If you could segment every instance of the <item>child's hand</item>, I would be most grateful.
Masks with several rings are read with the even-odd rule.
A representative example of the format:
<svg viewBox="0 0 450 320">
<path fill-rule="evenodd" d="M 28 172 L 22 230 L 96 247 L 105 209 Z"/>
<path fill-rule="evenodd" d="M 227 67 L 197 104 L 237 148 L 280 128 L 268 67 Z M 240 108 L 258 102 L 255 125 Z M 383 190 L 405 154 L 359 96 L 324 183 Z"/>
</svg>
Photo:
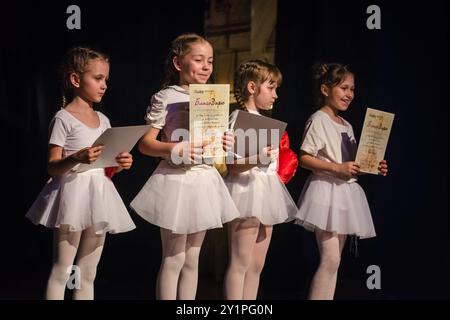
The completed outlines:
<svg viewBox="0 0 450 320">
<path fill-rule="evenodd" d="M 379 171 L 379 175 L 386 176 L 388 172 L 388 166 L 386 160 L 381 160 L 383 161 L 380 161 L 378 169 Z"/>
<path fill-rule="evenodd" d="M 101 153 L 103 148 L 103 146 L 96 146 L 94 147 L 87 147 L 78 151 L 71 156 L 77 161 L 77 162 L 89 164 L 95 162 Z"/>
<path fill-rule="evenodd" d="M 226 131 L 222 137 L 222 143 L 224 152 L 225 151 L 230 151 L 233 149 L 235 141 L 235 137 L 233 131 L 229 130 L 227 131 Z"/>
<path fill-rule="evenodd" d="M 133 161 L 132 155 L 128 152 L 122 152 L 116 157 L 116 161 L 120 168 L 123 169 L 127 170 L 131 168 Z"/>
<path fill-rule="evenodd" d="M 262 165 L 263 164 L 267 164 L 274 160 L 278 158 L 279 154 L 279 150 L 278 148 L 274 148 L 272 145 L 262 149 L 262 153 L 260 156 Z"/>
<path fill-rule="evenodd" d="M 335 169 L 335 173 L 337 177 L 344 180 L 348 180 L 356 176 L 360 171 L 360 166 L 355 162 L 351 161 L 349 162 L 345 162 L 340 164 L 336 164 Z"/>
<path fill-rule="evenodd" d="M 178 165 L 183 164 L 197 164 L 202 162 L 203 147 L 206 145 L 206 142 L 194 142 L 184 141 L 177 144 L 172 148 L 171 155 L 171 160 L 174 164 Z"/>
<path fill-rule="evenodd" d="M 272 146 L 270 146 L 270 148 L 267 153 L 268 157 L 270 157 L 271 160 L 276 160 L 279 156 L 279 148 L 275 148 Z"/>
</svg>

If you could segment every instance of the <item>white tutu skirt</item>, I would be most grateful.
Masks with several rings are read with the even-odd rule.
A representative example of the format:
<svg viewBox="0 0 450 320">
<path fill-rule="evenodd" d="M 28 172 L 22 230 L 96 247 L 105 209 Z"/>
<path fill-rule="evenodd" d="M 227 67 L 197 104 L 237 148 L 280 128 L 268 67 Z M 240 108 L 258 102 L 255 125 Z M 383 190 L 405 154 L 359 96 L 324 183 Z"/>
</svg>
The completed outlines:
<svg viewBox="0 0 450 320">
<path fill-rule="evenodd" d="M 257 217 L 263 225 L 272 225 L 285 222 L 294 218 L 297 211 L 297 207 L 285 185 L 281 182 L 276 172 L 265 172 L 256 166 L 250 170 L 237 174 L 229 174 L 226 179 L 226 184 L 240 214 L 240 218 Z"/>
<path fill-rule="evenodd" d="M 296 223 L 302 225 L 308 230 L 312 231 L 316 228 L 338 234 L 355 235 L 361 238 L 366 238 L 375 237 L 376 235 L 369 207 L 364 191 L 356 182 L 350 183 L 334 177 L 326 176 L 311 175 L 306 183 L 300 196 L 298 204 L 299 208 L 296 218 Z"/>
<path fill-rule="evenodd" d="M 58 228 L 64 225 L 68 225 L 71 232 L 81 231 L 94 226 L 96 234 L 128 232 L 136 227 L 114 185 L 110 179 L 106 177 L 103 169 L 94 169 L 80 173 L 70 173 L 58 178 L 51 178 L 47 183 L 25 216 L 35 224 L 41 224 L 49 228 Z"/>
<path fill-rule="evenodd" d="M 196 167 L 189 170 L 173 167 L 163 160 L 131 203 L 131 207 L 136 213 L 149 222 L 162 228 L 168 229 L 177 234 L 189 234 L 210 229 L 222 227 L 225 223 L 237 218 L 239 214 L 220 175 L 214 167 Z"/>
</svg>

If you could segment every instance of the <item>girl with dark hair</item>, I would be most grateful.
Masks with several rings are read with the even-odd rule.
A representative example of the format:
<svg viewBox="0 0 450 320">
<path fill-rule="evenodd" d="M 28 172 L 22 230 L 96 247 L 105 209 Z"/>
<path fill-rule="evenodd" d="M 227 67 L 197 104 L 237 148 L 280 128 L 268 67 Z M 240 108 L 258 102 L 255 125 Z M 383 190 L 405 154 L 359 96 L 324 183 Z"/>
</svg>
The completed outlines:
<svg viewBox="0 0 450 320">
<path fill-rule="evenodd" d="M 313 71 L 315 102 L 318 109 L 307 121 L 301 148 L 300 165 L 312 172 L 304 187 L 298 203 L 299 210 L 296 216 L 298 224 L 315 233 L 320 255 L 320 264 L 312 280 L 308 299 L 333 299 L 342 250 L 348 235 L 364 238 L 375 237 L 375 232 L 370 211 L 364 191 L 356 182 L 359 172 L 359 165 L 354 161 L 357 149 L 357 144 L 351 124 L 338 114 L 347 110 L 354 97 L 355 86 L 353 73 L 345 66 L 336 63 L 314 65 Z M 379 163 L 379 173 L 384 176 L 388 173 L 385 159 Z"/>
</svg>

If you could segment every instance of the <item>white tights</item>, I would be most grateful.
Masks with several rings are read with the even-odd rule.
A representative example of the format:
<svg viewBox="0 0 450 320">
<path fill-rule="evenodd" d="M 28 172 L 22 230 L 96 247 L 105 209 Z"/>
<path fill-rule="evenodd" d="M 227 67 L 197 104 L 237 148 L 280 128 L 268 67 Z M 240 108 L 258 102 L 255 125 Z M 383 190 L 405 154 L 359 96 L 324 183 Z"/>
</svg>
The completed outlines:
<svg viewBox="0 0 450 320">
<path fill-rule="evenodd" d="M 101 256 L 105 239 L 105 235 L 97 235 L 92 227 L 83 231 L 75 232 L 70 232 L 67 226 L 62 226 L 54 231 L 53 266 L 47 283 L 46 300 L 63 300 L 67 281 L 70 275 L 75 258 L 76 258 L 75 264 L 80 272 L 80 288 L 74 291 L 73 299 L 78 300 L 92 300 L 94 297 L 94 283 L 97 266 Z"/>
<path fill-rule="evenodd" d="M 336 286 L 338 269 L 340 264 L 340 260 L 342 252 L 346 239 L 346 235 L 339 235 L 318 229 L 315 232 L 320 255 L 320 264 L 313 277 L 310 289 L 309 296 L 309 300 L 332 300 L 334 296 Z"/>
<path fill-rule="evenodd" d="M 204 231 L 186 235 L 173 233 L 169 230 L 161 228 L 162 254 L 162 260 L 158 276 L 156 288 L 156 298 L 160 300 L 173 300 L 177 299 L 184 300 L 194 300 L 196 296 L 198 277 L 198 266 L 200 251 L 206 232 Z"/>
<path fill-rule="evenodd" d="M 264 266 L 266 257 L 272 234 L 272 226 L 266 226 L 261 224 L 258 219 L 253 217 L 245 219 L 236 219 L 228 224 L 229 250 L 230 262 L 225 277 L 224 290 L 225 288 L 225 298 L 229 300 L 256 300 L 259 286 L 260 275 Z"/>
</svg>

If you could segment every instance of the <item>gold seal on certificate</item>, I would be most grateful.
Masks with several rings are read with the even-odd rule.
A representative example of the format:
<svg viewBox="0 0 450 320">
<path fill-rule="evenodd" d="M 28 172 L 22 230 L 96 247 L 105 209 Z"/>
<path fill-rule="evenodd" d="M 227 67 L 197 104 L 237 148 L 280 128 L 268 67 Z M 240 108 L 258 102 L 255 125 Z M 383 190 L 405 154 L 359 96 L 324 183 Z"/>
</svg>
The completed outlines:
<svg viewBox="0 0 450 320">
<path fill-rule="evenodd" d="M 222 143 L 222 137 L 224 133 L 228 128 L 229 114 L 229 92 L 230 88 L 228 84 L 191 84 L 189 87 L 190 98 L 189 113 L 189 133 L 191 142 L 198 142 L 202 141 L 206 144 L 203 149 L 203 158 L 217 158 L 226 156 Z"/>
<path fill-rule="evenodd" d="M 367 173 L 378 174 L 379 162 L 384 159 L 385 152 L 394 118 L 394 114 L 374 109 L 367 108 L 363 127 L 356 156 L 355 162 L 360 165 L 360 171 Z"/>
</svg>

